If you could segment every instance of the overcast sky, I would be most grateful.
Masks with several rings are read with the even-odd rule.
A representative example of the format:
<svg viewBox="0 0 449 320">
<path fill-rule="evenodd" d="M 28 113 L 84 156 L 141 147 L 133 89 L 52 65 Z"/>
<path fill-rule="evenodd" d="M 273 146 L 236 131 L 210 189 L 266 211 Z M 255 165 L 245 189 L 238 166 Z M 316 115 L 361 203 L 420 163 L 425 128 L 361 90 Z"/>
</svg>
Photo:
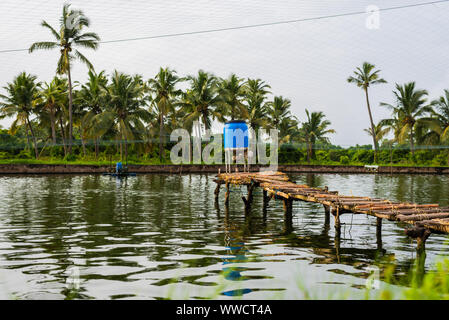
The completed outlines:
<svg viewBox="0 0 449 320">
<path fill-rule="evenodd" d="M 362 90 L 346 82 L 353 69 L 366 61 L 376 65 L 388 84 L 371 88 L 371 101 L 375 122 L 389 116 L 389 112 L 380 106 L 380 102 L 393 102 L 393 84 L 416 81 L 419 88 L 427 89 L 432 99 L 438 97 L 449 84 L 449 44 L 448 40 L 449 20 L 449 2 L 436 4 L 381 12 L 379 29 L 367 29 L 366 24 L 367 14 L 338 17 L 246 29 L 115 43 L 103 43 L 97 51 L 82 50 L 95 66 L 96 71 L 116 69 L 128 73 L 138 73 L 147 78 L 155 76 L 160 66 L 173 68 L 181 75 L 195 74 L 200 68 L 223 78 L 234 72 L 241 77 L 261 78 L 271 85 L 273 93 L 291 99 L 293 113 L 303 122 L 305 115 L 304 109 L 324 112 L 337 132 L 332 138 L 332 142 L 344 146 L 370 143 L 372 139 L 362 130 L 370 125 Z M 73 8 L 82 9 L 91 20 L 90 30 L 98 33 L 103 41 L 117 40 L 241 26 L 365 11 L 369 4 L 384 8 L 427 2 L 431 0 L 384 1 L 344 0 L 322 1 L 256 0 L 187 0 L 128 0 L 88 1 L 71 1 Z M 0 51 L 27 48 L 34 42 L 50 40 L 50 33 L 39 24 L 44 19 L 53 26 L 58 25 L 63 2 L 52 0 L 0 0 Z M 49 81 L 54 75 L 58 53 L 42 51 L 31 54 L 25 51 L 0 53 L 0 86 L 2 87 L 19 73 L 25 71 L 37 75 L 40 81 Z M 73 77 L 75 81 L 85 81 L 87 68 L 78 63 L 74 67 Z M 7 127 L 12 120 L 2 120 L 0 124 Z"/>
</svg>

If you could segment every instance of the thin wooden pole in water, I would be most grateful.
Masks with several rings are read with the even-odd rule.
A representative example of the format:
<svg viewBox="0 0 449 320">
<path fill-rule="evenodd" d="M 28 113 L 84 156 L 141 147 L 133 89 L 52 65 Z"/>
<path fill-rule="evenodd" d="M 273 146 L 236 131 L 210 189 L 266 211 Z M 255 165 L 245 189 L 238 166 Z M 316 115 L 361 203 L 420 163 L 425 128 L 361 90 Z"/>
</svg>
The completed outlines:
<svg viewBox="0 0 449 320">
<path fill-rule="evenodd" d="M 217 183 L 217 185 L 214 192 L 215 198 L 216 203 L 218 200 L 219 195 L 220 191 L 221 183 Z"/>
<path fill-rule="evenodd" d="M 376 235 L 378 251 L 382 249 L 382 219 L 378 217 L 376 219 Z"/>
<path fill-rule="evenodd" d="M 229 182 L 226 182 L 226 186 L 225 201 L 225 206 L 228 206 L 229 204 L 229 199 L 230 191 Z"/>
<path fill-rule="evenodd" d="M 256 185 L 255 183 L 251 183 L 250 185 L 247 185 L 248 194 L 246 199 L 243 195 L 242 198 L 242 199 L 245 205 L 245 213 L 246 215 L 250 213 L 252 203 L 253 199 L 253 189 L 254 189 Z"/>
<path fill-rule="evenodd" d="M 287 234 L 291 233 L 293 229 L 292 218 L 292 210 L 293 200 L 290 198 L 285 198 L 287 199 L 283 199 L 284 216 L 284 220 L 285 232 Z"/>
</svg>

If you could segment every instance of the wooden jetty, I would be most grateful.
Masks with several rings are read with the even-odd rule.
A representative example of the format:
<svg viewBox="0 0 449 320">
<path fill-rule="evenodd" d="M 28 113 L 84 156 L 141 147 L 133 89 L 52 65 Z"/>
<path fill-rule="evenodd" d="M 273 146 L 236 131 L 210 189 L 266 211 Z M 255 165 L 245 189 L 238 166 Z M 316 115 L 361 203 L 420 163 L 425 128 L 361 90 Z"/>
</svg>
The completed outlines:
<svg viewBox="0 0 449 320">
<path fill-rule="evenodd" d="M 423 251 L 426 239 L 433 233 L 444 234 L 449 233 L 449 207 L 441 207 L 437 204 L 423 204 L 403 203 L 382 199 L 359 196 L 349 196 L 341 195 L 336 191 L 329 191 L 327 187 L 317 188 L 293 183 L 285 173 L 279 172 L 236 172 L 234 173 L 218 173 L 216 180 L 215 199 L 218 200 L 221 185 L 225 185 L 226 189 L 225 200 L 225 206 L 229 205 L 230 185 L 246 185 L 248 192 L 246 197 L 242 197 L 245 207 L 245 213 L 249 213 L 253 198 L 253 192 L 256 187 L 263 188 L 263 201 L 264 207 L 268 205 L 269 201 L 273 198 L 282 200 L 284 205 L 284 215 L 287 220 L 292 219 L 292 201 L 303 201 L 323 204 L 327 220 L 331 213 L 335 219 L 335 227 L 339 237 L 340 231 L 340 216 L 345 213 L 366 214 L 377 218 L 377 235 L 381 235 L 382 219 L 407 223 L 414 226 L 405 230 L 405 234 L 417 240 L 417 249 Z"/>
</svg>

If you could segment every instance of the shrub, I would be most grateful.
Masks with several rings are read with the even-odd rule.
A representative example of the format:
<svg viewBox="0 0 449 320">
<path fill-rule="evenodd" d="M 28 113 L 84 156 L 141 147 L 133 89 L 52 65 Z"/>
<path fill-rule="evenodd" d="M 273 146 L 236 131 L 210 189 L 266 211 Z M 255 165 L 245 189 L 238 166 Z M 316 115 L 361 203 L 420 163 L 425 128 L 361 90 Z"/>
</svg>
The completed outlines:
<svg viewBox="0 0 449 320">
<path fill-rule="evenodd" d="M 280 146 L 279 155 L 279 162 L 282 163 L 292 163 L 299 162 L 301 158 L 302 155 L 300 151 L 290 144 L 284 144 Z"/>
<path fill-rule="evenodd" d="M 69 162 L 75 161 L 77 160 L 77 156 L 76 155 L 72 153 L 73 154 L 67 154 L 69 155 L 65 156 L 63 160 Z"/>
<path fill-rule="evenodd" d="M 350 161 L 348 156 L 341 156 L 340 159 L 340 163 L 346 165 L 347 163 L 348 165 Z"/>
<path fill-rule="evenodd" d="M 54 146 L 50 148 L 50 156 L 54 158 L 63 157 L 64 155 L 64 150 L 62 146 Z"/>
<path fill-rule="evenodd" d="M 358 162 L 360 162 L 366 164 L 370 164 L 374 162 L 374 151 L 372 150 L 360 149 L 362 150 L 357 150 L 353 156 L 352 160 Z"/>
<path fill-rule="evenodd" d="M 30 152 L 23 150 L 16 156 L 19 159 L 32 159 L 33 157 L 31 156 Z"/>
</svg>

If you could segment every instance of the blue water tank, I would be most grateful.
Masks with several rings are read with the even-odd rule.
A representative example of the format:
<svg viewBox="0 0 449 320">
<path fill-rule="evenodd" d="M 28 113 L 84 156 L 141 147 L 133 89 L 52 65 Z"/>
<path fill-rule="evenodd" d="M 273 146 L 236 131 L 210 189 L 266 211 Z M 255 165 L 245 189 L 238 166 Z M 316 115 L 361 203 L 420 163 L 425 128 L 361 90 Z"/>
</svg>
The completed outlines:
<svg viewBox="0 0 449 320">
<path fill-rule="evenodd" d="M 224 127 L 224 149 L 233 148 L 248 148 L 249 144 L 248 133 L 248 127 L 244 121 L 240 120 L 233 120 L 226 123 Z"/>
<path fill-rule="evenodd" d="M 120 172 L 118 171 L 122 170 L 122 162 L 118 162 L 117 164 L 116 162 L 116 172 Z"/>
</svg>

